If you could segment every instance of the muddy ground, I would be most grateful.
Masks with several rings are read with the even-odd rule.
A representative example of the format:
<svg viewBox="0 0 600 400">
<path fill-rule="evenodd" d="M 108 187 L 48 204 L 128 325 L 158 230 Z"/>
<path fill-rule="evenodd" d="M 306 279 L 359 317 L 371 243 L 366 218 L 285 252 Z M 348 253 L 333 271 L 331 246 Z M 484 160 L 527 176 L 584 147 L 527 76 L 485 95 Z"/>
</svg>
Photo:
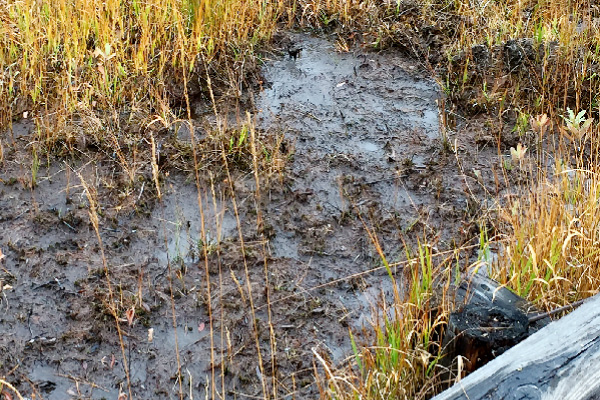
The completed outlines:
<svg viewBox="0 0 600 400">
<path fill-rule="evenodd" d="M 5 256 L 0 265 L 0 374 L 19 388 L 25 397 L 40 399 L 116 399 L 128 392 L 127 372 L 134 399 L 206 398 L 248 399 L 272 396 L 301 399 L 317 398 L 318 390 L 314 377 L 315 353 L 337 365 L 350 356 L 349 327 L 357 332 L 372 321 L 372 308 L 391 285 L 366 229 L 375 232 L 390 262 L 405 258 L 405 245 L 424 238 L 441 250 L 465 242 L 477 235 L 476 216 L 487 186 L 499 190 L 493 177 L 500 167 L 495 141 L 485 133 L 485 121 L 461 121 L 445 142 L 439 127 L 439 87 L 424 67 L 391 50 L 380 53 L 360 48 L 338 53 L 334 39 L 293 32 L 280 41 L 282 52 L 268 55 L 262 73 L 262 90 L 255 91 L 253 114 L 261 137 L 284 137 L 285 168 L 256 189 L 255 177 L 248 171 L 234 171 L 232 181 L 217 174 L 212 184 L 207 171 L 200 171 L 199 196 L 193 173 L 162 170 L 162 201 L 158 201 L 149 176 L 124 190 L 122 170 L 111 155 L 89 149 L 76 160 L 54 160 L 41 165 L 34 189 L 30 189 L 32 166 L 28 143 L 35 139 L 30 120 L 15 122 L 12 130 L 2 133 L 6 159 L 0 170 L 0 248 Z M 99 206 L 100 244 L 88 213 L 91 206 L 80 179 L 95 190 Z M 197 105 L 197 139 L 202 142 L 203 104 Z M 295 58 L 285 52 L 289 47 L 302 49 Z M 111 309 L 118 313 L 121 339 Z M 168 140 L 190 140 L 183 134 Z M 258 360 L 257 345 L 261 348 L 262 368 Z M 210 297 L 207 291 L 207 273 L 210 278 Z"/>
</svg>

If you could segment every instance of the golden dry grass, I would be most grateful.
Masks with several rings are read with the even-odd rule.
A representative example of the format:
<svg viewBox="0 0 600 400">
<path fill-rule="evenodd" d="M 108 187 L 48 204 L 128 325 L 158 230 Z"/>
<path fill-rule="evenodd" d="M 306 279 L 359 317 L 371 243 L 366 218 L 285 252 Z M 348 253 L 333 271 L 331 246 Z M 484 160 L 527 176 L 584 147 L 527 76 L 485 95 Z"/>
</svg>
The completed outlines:
<svg viewBox="0 0 600 400">
<path fill-rule="evenodd" d="M 4 125 L 27 111 L 45 129 L 44 136 L 51 140 L 75 120 L 79 121 L 79 130 L 100 130 L 120 123 L 119 118 L 124 113 L 139 123 L 149 122 L 158 116 L 168 121 L 172 118 L 168 103 L 183 100 L 183 82 L 190 79 L 203 80 L 217 67 L 227 71 L 244 68 L 243 62 L 258 43 L 271 37 L 276 20 L 278 3 L 255 1 L 127 1 L 54 1 L 24 0 L 20 1 L 5 1 L 0 4 L 0 123 Z M 217 78 L 227 82 L 229 88 L 236 88 L 241 71 L 236 74 L 221 73 Z"/>
<path fill-rule="evenodd" d="M 514 198 L 502 209 L 501 220 L 507 224 L 507 240 L 502 248 L 500 260 L 494 275 L 500 281 L 516 291 L 519 295 L 541 303 L 549 309 L 596 294 L 600 285 L 600 254 L 598 248 L 600 241 L 600 227 L 599 186 L 598 171 L 566 167 L 557 165 L 556 175 L 549 179 L 536 185 L 525 191 L 520 198 Z"/>
</svg>

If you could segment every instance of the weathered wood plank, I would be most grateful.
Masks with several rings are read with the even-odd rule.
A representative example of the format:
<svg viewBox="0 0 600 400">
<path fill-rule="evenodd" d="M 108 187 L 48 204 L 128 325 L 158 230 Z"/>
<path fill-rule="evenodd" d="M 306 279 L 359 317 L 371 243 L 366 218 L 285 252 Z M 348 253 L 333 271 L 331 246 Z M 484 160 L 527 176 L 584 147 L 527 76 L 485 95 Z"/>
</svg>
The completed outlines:
<svg viewBox="0 0 600 400">
<path fill-rule="evenodd" d="M 439 395 L 433 400 L 466 399 L 470 400 L 485 399 L 532 399 L 588 400 L 600 399 L 600 295 L 596 295 L 570 314 L 546 326 Z"/>
</svg>

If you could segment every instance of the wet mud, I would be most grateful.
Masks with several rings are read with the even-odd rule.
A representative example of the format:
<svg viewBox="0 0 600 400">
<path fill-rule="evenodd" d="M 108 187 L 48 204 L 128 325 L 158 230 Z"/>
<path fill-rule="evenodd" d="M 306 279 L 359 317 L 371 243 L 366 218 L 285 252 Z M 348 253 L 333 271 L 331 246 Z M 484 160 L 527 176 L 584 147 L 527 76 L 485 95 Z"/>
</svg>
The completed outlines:
<svg viewBox="0 0 600 400">
<path fill-rule="evenodd" d="M 456 134 L 463 163 L 444 144 L 439 130 L 438 85 L 419 64 L 392 52 L 380 53 L 362 49 L 338 53 L 333 40 L 297 33 L 285 37 L 302 51 L 294 55 L 274 55 L 264 63 L 262 89 L 254 99 L 256 126 L 266 136 L 283 135 L 288 157 L 285 171 L 258 191 L 251 172 L 234 174 L 234 182 L 201 176 L 198 191 L 193 174 L 171 173 L 163 179 L 163 198 L 159 201 L 148 173 L 123 196 L 122 172 L 104 155 L 89 154 L 78 160 L 48 162 L 39 169 L 35 187 L 31 190 L 31 160 L 24 149 L 34 135 L 31 124 L 23 120 L 2 135 L 2 143 L 10 143 L 0 174 L 0 247 L 5 257 L 0 263 L 0 375 L 16 385 L 25 396 L 47 399 L 117 399 L 120 393 L 128 394 L 127 374 L 133 398 L 263 398 L 265 390 L 285 398 L 317 398 L 315 354 L 337 365 L 351 355 L 348 328 L 358 332 L 373 321 L 373 310 L 392 286 L 369 234 L 375 234 L 389 262 L 403 260 L 407 245 L 423 237 L 443 249 L 470 236 L 470 195 L 481 194 L 479 181 L 493 179 L 490 160 L 496 148 L 476 140 L 481 133 L 472 127 Z M 81 180 L 94 189 L 98 205 L 100 242 L 89 216 L 90 203 Z M 116 310 L 120 330 L 110 310 Z M 401 279 L 402 267 L 393 269 Z"/>
</svg>

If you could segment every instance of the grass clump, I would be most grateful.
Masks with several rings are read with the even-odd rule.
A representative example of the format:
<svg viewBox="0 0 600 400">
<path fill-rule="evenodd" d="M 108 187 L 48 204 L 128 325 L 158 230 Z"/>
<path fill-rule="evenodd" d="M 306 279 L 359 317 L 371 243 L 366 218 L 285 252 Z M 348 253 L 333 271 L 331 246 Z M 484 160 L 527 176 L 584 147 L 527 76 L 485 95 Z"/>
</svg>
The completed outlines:
<svg viewBox="0 0 600 400">
<path fill-rule="evenodd" d="M 598 205 L 599 191 L 598 171 L 589 169 L 573 168 L 558 164 L 553 177 L 549 178 L 527 191 L 519 198 L 513 198 L 501 213 L 502 221 L 507 224 L 507 241 L 502 248 L 500 260 L 494 274 L 495 278 L 512 289 L 518 294 L 535 302 L 549 309 L 587 297 L 596 293 L 600 283 L 600 260 L 598 251 L 600 211 Z"/>
<path fill-rule="evenodd" d="M 257 45 L 272 35 L 276 20 L 277 5 L 260 1 L 129 1 L 42 1 L 24 0 L 5 4 L 0 9 L 0 18 L 3 22 L 0 34 L 0 91 L 0 124 L 5 125 L 29 111 L 50 141 L 74 131 L 66 128 L 75 122 L 82 127 L 91 124 L 101 131 L 111 127 L 122 133 L 122 121 L 136 120 L 138 126 L 144 126 L 157 116 L 165 119 L 173 106 L 185 103 L 185 92 L 197 96 L 206 85 L 206 79 L 213 75 L 216 84 L 224 90 L 239 90 L 246 68 Z"/>
<path fill-rule="evenodd" d="M 451 306 L 446 295 L 450 284 L 451 259 L 438 260 L 439 256 L 433 254 L 431 245 L 418 243 L 416 256 L 407 253 L 407 261 L 400 263 L 404 271 L 401 282 L 397 282 L 391 271 L 400 265 L 389 265 L 374 236 L 370 234 L 393 284 L 393 298 L 391 302 L 383 296 L 373 308 L 373 320 L 369 329 L 363 329 L 363 334 L 372 338 L 370 343 L 358 344 L 350 330 L 350 335 L 354 354 L 349 364 L 336 370 L 326 366 L 326 384 L 321 386 L 322 398 L 351 399 L 359 398 L 414 399 L 426 399 L 437 393 L 442 386 L 447 369 L 440 364 L 444 354 L 442 340 Z"/>
</svg>

